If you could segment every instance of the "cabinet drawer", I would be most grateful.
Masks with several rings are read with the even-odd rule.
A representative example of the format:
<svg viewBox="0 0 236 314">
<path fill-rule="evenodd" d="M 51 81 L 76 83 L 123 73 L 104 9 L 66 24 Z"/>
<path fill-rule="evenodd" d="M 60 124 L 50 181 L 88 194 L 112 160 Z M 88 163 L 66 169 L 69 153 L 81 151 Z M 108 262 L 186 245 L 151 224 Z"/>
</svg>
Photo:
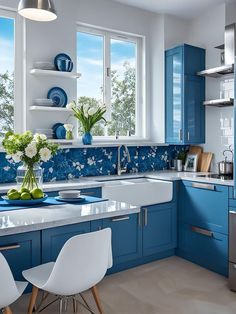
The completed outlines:
<svg viewBox="0 0 236 314">
<path fill-rule="evenodd" d="M 41 251 L 40 232 L 32 232 L 7 236 L 0 237 L 0 251 L 6 259 L 10 267 L 13 274 L 15 280 L 24 281 L 26 280 L 22 276 L 22 271 L 36 266 L 41 264 Z M 29 292 L 29 287 L 28 285 L 27 292 Z"/>
<path fill-rule="evenodd" d="M 91 188 L 87 189 L 80 189 L 81 193 L 81 194 L 95 197 L 102 197 L 102 192 L 101 188 Z M 55 192 L 47 192 L 48 196 L 53 197 L 58 196 L 58 191 L 53 191 Z"/>
<path fill-rule="evenodd" d="M 228 236 L 223 234 L 211 231 L 197 227 L 193 225 L 187 224 L 182 224 L 179 226 L 178 241 L 178 251 L 179 255 L 195 263 L 226 276 L 227 276 L 228 272 Z"/>
<path fill-rule="evenodd" d="M 183 181 L 180 185 L 180 189 L 179 210 L 178 216 L 179 220 L 188 223 L 207 229 L 221 233 L 228 234 L 228 187 L 220 185 L 207 184 L 203 183 L 187 181 Z"/>
<path fill-rule="evenodd" d="M 83 223 L 82 223 L 60 227 L 49 229 L 42 230 L 42 262 L 44 263 L 52 261 L 55 261 L 60 251 L 67 240 L 76 235 L 77 235 L 90 232 L 90 222 L 85 222 Z"/>
</svg>

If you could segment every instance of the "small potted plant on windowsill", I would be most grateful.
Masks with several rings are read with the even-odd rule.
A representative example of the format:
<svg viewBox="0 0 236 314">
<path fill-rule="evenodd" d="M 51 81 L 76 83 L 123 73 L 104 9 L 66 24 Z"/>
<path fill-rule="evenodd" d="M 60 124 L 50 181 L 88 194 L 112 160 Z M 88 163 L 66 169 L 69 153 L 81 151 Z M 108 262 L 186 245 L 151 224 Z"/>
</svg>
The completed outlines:
<svg viewBox="0 0 236 314">
<path fill-rule="evenodd" d="M 88 104 L 78 105 L 78 107 L 75 101 L 73 101 L 73 102 L 67 105 L 67 109 L 72 109 L 74 113 L 74 117 L 75 117 L 79 120 L 84 133 L 82 137 L 82 141 L 84 145 L 91 145 L 92 143 L 92 136 L 91 131 L 95 124 L 102 120 L 106 123 L 108 123 L 107 122 L 103 115 L 105 114 L 106 110 L 106 109 L 105 105 L 95 107 L 93 106 L 89 106 Z"/>
</svg>

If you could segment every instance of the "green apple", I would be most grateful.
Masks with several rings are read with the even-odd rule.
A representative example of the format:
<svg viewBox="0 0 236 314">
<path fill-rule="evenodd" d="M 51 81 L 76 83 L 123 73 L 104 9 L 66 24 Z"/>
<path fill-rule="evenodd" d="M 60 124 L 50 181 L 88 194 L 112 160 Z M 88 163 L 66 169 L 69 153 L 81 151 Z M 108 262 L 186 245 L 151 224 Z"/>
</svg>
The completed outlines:
<svg viewBox="0 0 236 314">
<path fill-rule="evenodd" d="M 25 192 L 28 193 L 30 193 L 30 190 L 24 187 L 22 187 L 19 192 L 21 194 Z"/>
<path fill-rule="evenodd" d="M 7 193 L 8 197 L 9 195 L 10 194 L 15 192 L 19 192 L 15 189 L 10 189 Z"/>
<path fill-rule="evenodd" d="M 39 199 L 44 197 L 44 195 L 43 191 L 39 188 L 36 188 L 32 190 L 31 193 L 33 199 Z"/>
<path fill-rule="evenodd" d="M 22 201 L 23 200 L 30 200 L 31 198 L 31 194 L 27 192 L 23 192 L 20 197 Z"/>
<path fill-rule="evenodd" d="M 20 199 L 20 193 L 17 191 L 13 191 L 13 192 L 8 194 L 9 201 L 10 200 L 16 200 Z"/>
</svg>

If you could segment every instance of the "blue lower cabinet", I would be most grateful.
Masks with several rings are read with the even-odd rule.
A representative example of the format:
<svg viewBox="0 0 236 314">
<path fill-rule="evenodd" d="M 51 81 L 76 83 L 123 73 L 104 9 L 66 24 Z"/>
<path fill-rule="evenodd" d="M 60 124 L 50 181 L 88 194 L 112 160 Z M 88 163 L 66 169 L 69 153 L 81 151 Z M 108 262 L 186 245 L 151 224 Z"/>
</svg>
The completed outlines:
<svg viewBox="0 0 236 314">
<path fill-rule="evenodd" d="M 207 229 L 225 234 L 228 234 L 228 198 L 229 192 L 227 186 L 220 185 L 208 184 L 197 182 L 187 181 L 183 181 L 180 185 L 179 196 L 179 200 L 178 219 L 184 223 L 188 223 Z"/>
<path fill-rule="evenodd" d="M 141 236 L 142 230 L 139 221 L 139 214 L 133 214 L 122 216 L 109 218 L 97 221 L 91 221 L 91 230 L 93 231 L 106 228 L 111 228 L 112 232 L 112 240 L 113 262 L 113 268 L 111 271 L 115 270 L 118 264 L 127 262 L 138 259 L 142 256 L 142 247 Z"/>
<path fill-rule="evenodd" d="M 76 235 L 77 235 L 90 232 L 90 222 L 86 222 L 82 223 L 60 227 L 42 230 L 42 262 L 44 263 L 52 261 L 55 261 L 60 251 L 67 240 Z"/>
<path fill-rule="evenodd" d="M 228 236 L 223 234 L 207 230 L 193 225 L 187 224 L 180 224 L 179 229 L 178 240 L 178 244 L 177 255 L 178 255 L 199 265 L 209 269 L 225 276 L 229 275 L 228 274 Z"/>
<path fill-rule="evenodd" d="M 101 198 L 102 196 L 102 190 L 99 186 L 98 188 L 92 188 L 84 189 L 80 189 L 82 195 L 86 195 L 90 196 L 97 197 Z M 58 191 L 53 191 L 55 192 L 48 192 L 47 195 L 51 197 L 59 196 L 58 195 Z"/>
<path fill-rule="evenodd" d="M 146 256 L 152 255 L 160 252 L 176 248 L 177 238 L 177 209 L 175 203 L 165 203 L 167 204 L 153 205 L 142 209 L 143 215 L 143 255 Z"/>
<path fill-rule="evenodd" d="M 4 256 L 9 264 L 15 280 L 26 280 L 22 276 L 22 271 L 31 268 L 40 264 L 41 262 L 41 242 L 40 231 L 32 232 L 12 235 L 6 236 L 0 236 L 0 251 Z M 28 292 L 30 287 L 29 286 L 27 290 Z"/>
</svg>

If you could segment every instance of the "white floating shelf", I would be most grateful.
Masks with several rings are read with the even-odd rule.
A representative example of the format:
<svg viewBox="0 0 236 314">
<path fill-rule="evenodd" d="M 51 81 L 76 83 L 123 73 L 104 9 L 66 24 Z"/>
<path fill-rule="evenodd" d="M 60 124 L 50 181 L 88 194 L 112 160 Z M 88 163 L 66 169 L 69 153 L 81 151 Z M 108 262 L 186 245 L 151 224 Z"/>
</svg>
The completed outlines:
<svg viewBox="0 0 236 314">
<path fill-rule="evenodd" d="M 70 113 L 74 111 L 72 109 L 68 109 L 63 107 L 55 107 L 39 106 L 31 106 L 30 109 L 30 111 L 43 111 L 58 112 L 65 112 Z"/>
<path fill-rule="evenodd" d="M 67 78 L 75 78 L 77 79 L 81 77 L 81 73 L 72 72 L 68 72 L 53 70 L 49 70 L 35 69 L 31 69 L 30 72 L 31 74 L 40 76 L 44 75 L 49 76 L 55 76 Z"/>
</svg>

